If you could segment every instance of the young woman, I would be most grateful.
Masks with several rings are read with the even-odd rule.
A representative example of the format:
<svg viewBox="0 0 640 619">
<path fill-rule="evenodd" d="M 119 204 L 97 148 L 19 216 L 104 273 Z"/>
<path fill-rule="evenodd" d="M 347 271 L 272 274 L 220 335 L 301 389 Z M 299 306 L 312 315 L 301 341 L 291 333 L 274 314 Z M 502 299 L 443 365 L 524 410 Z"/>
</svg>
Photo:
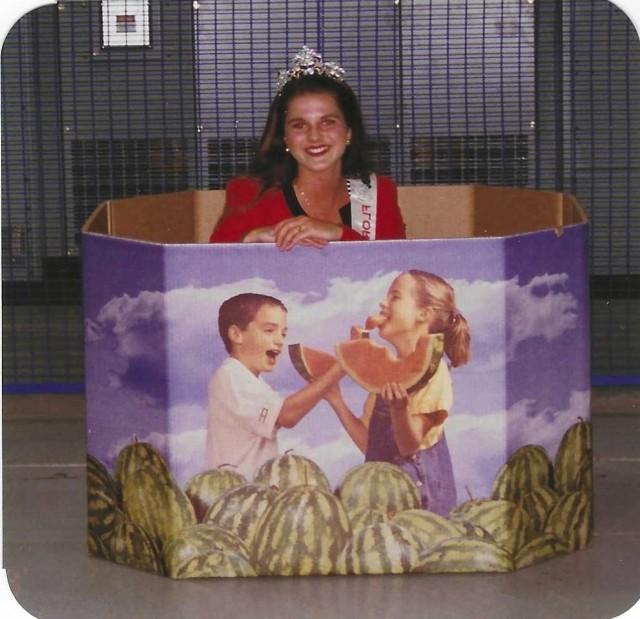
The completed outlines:
<svg viewBox="0 0 640 619">
<path fill-rule="evenodd" d="M 451 460 L 444 433 L 444 425 L 453 401 L 453 391 L 448 365 L 443 356 L 443 351 L 454 368 L 464 364 L 469 360 L 470 336 L 467 321 L 456 308 L 453 288 L 442 278 L 424 271 L 411 270 L 401 274 L 392 282 L 385 299 L 380 305 L 380 313 L 372 318 L 381 337 L 393 345 L 400 359 L 414 352 L 420 338 L 432 336 L 433 347 L 431 354 L 440 356 L 438 362 L 431 364 L 435 369 L 425 386 L 410 394 L 401 384 L 389 383 L 384 386 L 380 395 L 369 394 L 362 417 L 357 417 L 348 408 L 336 386 L 325 397 L 336 413 L 348 434 L 365 455 L 365 461 L 387 461 L 401 466 L 416 482 L 421 491 L 423 508 L 445 516 L 456 504 L 456 492 Z"/>
<path fill-rule="evenodd" d="M 366 154 L 366 135 L 357 98 L 344 79 L 344 71 L 332 63 L 324 63 L 319 54 L 304 46 L 289 70 L 281 73 L 278 91 L 271 105 L 266 123 L 252 167 L 252 176 L 232 179 L 227 186 L 225 212 L 211 236 L 211 242 L 271 242 L 284 251 L 298 245 L 321 247 L 334 240 L 405 239 L 405 229 L 397 202 L 397 188 L 390 178 L 373 174 L 369 167 Z"/>
</svg>

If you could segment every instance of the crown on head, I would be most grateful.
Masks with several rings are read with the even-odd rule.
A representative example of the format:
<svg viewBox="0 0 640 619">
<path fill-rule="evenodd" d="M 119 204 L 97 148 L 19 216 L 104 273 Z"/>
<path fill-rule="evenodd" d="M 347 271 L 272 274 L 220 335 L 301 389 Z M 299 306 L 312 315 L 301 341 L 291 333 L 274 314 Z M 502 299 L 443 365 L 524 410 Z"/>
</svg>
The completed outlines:
<svg viewBox="0 0 640 619">
<path fill-rule="evenodd" d="M 321 55 L 311 48 L 305 45 L 296 55 L 290 68 L 279 71 L 277 87 L 277 94 L 280 95 L 284 87 L 290 80 L 296 79 L 308 75 L 321 75 L 329 77 L 339 82 L 345 82 L 346 71 L 334 62 L 323 62 Z"/>
</svg>

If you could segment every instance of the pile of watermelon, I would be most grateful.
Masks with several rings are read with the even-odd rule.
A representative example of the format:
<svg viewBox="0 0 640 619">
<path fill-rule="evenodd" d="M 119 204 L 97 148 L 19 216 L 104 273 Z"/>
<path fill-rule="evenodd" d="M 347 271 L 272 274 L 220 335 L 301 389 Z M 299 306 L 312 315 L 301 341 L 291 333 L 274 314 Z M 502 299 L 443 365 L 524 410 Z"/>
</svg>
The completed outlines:
<svg viewBox="0 0 640 619">
<path fill-rule="evenodd" d="M 277 575 L 360 574 L 513 571 L 556 555 L 582 549 L 588 544 L 592 526 L 591 425 L 581 419 L 565 433 L 553 464 L 542 447 L 529 444 L 515 451 L 497 473 L 491 498 L 472 499 L 456 507 L 446 518 L 420 508 L 420 492 L 410 477 L 396 465 L 379 462 L 362 464 L 349 471 L 334 492 L 319 466 L 304 456 L 287 453 L 264 464 L 251 481 L 226 466 L 197 474 L 181 489 L 161 456 L 149 443 L 135 442 L 121 449 L 113 477 L 103 464 L 89 454 L 87 461 L 88 497 L 88 540 L 90 553 L 119 563 L 177 578 Z"/>
</svg>

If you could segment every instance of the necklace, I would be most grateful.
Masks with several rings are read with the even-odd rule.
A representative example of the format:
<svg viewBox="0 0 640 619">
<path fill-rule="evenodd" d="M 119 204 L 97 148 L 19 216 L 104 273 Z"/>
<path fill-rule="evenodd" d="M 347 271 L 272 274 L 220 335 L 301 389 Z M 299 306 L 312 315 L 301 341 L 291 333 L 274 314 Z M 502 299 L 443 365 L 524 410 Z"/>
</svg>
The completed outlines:
<svg viewBox="0 0 640 619">
<path fill-rule="evenodd" d="M 294 183 L 293 182 L 293 187 L 294 191 L 299 197 L 302 204 L 304 208 L 307 212 L 312 209 L 310 202 L 307 196 L 302 188 Z M 349 199 L 349 202 L 351 202 L 351 182 L 349 178 L 344 179 L 346 183 L 346 187 Z M 332 203 L 332 207 L 335 202 L 335 199 L 339 190 L 337 190 L 333 198 Z"/>
</svg>

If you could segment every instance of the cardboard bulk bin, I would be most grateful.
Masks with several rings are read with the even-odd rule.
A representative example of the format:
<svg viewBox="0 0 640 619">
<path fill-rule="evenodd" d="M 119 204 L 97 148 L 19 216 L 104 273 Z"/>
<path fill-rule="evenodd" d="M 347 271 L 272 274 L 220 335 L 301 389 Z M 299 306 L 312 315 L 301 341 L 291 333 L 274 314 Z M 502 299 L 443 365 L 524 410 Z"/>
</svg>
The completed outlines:
<svg viewBox="0 0 640 619">
<path fill-rule="evenodd" d="M 89 537 L 90 553 L 121 563 L 175 577 L 491 571 L 508 571 L 587 546 L 592 527 L 592 511 L 587 220 L 573 196 L 557 193 L 478 186 L 400 187 L 399 197 L 410 241 L 335 242 L 322 249 L 298 247 L 283 253 L 270 244 L 208 244 L 208 237 L 223 209 L 223 191 L 193 191 L 110 201 L 100 205 L 83 228 L 83 255 L 85 308 Z M 353 327 L 378 312 L 396 278 L 412 269 L 438 275 L 454 289 L 459 321 L 466 320 L 470 335 L 470 361 L 453 367 L 446 337 L 434 335 L 415 357 L 409 400 L 441 455 L 368 461 L 327 400 L 321 399 L 295 427 L 272 429 L 283 399 L 306 386 L 308 377 L 331 365 L 335 354 L 348 372 L 339 382 L 342 403 L 357 418 L 371 414 L 367 447 L 374 441 L 373 418 L 380 414 L 363 385 L 397 371 L 406 380 L 395 354 L 376 327 L 369 331 L 369 340 L 347 345 Z M 259 379 L 238 361 L 230 361 L 217 327 L 221 303 L 243 293 L 270 295 L 287 307 L 268 306 L 279 316 L 275 324 L 282 354 L 265 347 Z M 216 402 L 237 397 L 219 391 L 212 377 L 220 367 L 234 365 L 275 396 L 255 416 L 251 408 L 255 393 L 243 384 L 238 426 L 226 426 L 216 416 Z M 246 459 L 244 449 L 273 454 L 271 458 Z M 250 329 L 241 325 L 228 332 L 241 339 Z M 215 451 L 221 445 L 230 455 L 223 462 Z M 437 381 L 446 399 L 433 396 Z"/>
</svg>

